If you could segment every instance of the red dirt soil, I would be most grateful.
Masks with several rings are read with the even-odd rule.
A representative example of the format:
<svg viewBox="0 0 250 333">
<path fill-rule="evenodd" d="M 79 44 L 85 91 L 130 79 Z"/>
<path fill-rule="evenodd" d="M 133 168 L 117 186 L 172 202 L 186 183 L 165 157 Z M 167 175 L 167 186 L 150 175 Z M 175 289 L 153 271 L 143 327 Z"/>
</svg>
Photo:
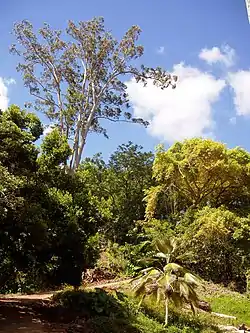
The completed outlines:
<svg viewBox="0 0 250 333">
<path fill-rule="evenodd" d="M 43 318 L 34 310 L 34 304 L 38 304 L 42 302 L 49 302 L 49 300 L 57 291 L 53 291 L 55 292 L 40 293 L 29 295 L 0 295 L 0 333 L 6 332 L 7 333 L 46 333 L 50 332 L 59 333 L 67 333 L 67 325 L 57 323 L 53 324 L 49 322 Z M 101 281 L 97 283 L 87 286 L 87 289 L 91 289 L 96 287 L 100 288 L 107 287 L 117 287 L 122 284 L 130 281 L 129 280 L 116 281 L 111 282 Z"/>
<path fill-rule="evenodd" d="M 46 333 L 44 332 L 66 333 L 66 329 L 65 329 L 59 324 L 52 324 L 41 319 L 39 315 L 34 311 L 31 306 L 30 300 L 25 299 L 21 300 L 7 298 L 0 301 L 0 332 L 13 333 L 21 333 L 19 332 L 28 333 Z M 34 305 L 34 297 L 31 301 Z"/>
</svg>

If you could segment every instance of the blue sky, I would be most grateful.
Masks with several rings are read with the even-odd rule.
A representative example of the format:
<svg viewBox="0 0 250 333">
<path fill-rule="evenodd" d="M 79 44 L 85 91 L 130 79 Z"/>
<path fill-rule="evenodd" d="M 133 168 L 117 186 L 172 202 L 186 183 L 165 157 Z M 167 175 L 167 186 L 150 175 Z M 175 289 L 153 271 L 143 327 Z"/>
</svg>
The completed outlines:
<svg viewBox="0 0 250 333">
<path fill-rule="evenodd" d="M 124 1 L 106 0 L 95 0 L 91 1 L 77 0 L 66 1 L 52 0 L 35 1 L 27 0 L 9 0 L 1 4 L 0 23 L 0 77 L 5 80 L 0 80 L 0 89 L 2 89 L 2 99 L 5 92 L 8 96 L 9 102 L 23 106 L 24 102 L 30 100 L 28 92 L 23 86 L 21 78 L 15 69 L 18 60 L 9 54 L 8 47 L 14 40 L 10 33 L 14 22 L 28 18 L 37 28 L 47 21 L 52 27 L 62 29 L 66 26 L 68 18 L 75 21 L 90 19 L 94 16 L 104 16 L 107 28 L 118 38 L 133 24 L 139 25 L 143 30 L 140 41 L 145 46 L 144 64 L 151 66 L 161 66 L 180 75 L 180 82 L 175 91 L 158 92 L 150 84 L 146 91 L 132 82 L 128 82 L 129 91 L 135 110 L 135 114 L 143 116 L 153 122 L 148 131 L 136 125 L 120 124 L 108 125 L 110 140 L 97 135 L 90 135 L 84 155 L 89 156 L 101 150 L 106 158 L 120 144 L 130 140 L 142 145 L 147 150 L 153 150 L 156 144 L 165 141 L 166 146 L 177 140 L 198 135 L 209 136 L 228 144 L 229 147 L 240 146 L 250 150 L 250 90 L 247 89 L 250 84 L 250 29 L 244 0 L 128 0 Z M 16 84 L 8 84 L 6 79 L 15 79 Z"/>
</svg>

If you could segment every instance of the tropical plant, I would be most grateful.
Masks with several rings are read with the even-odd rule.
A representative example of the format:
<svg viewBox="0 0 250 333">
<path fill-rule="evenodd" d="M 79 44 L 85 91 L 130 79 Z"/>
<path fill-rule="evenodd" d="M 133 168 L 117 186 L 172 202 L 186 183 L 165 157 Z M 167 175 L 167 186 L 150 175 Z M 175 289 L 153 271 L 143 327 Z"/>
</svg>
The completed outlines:
<svg viewBox="0 0 250 333">
<path fill-rule="evenodd" d="M 136 296 L 141 296 L 140 305 L 146 296 L 151 295 L 156 297 L 157 302 L 164 299 L 165 305 L 165 325 L 168 325 L 169 303 L 172 301 L 176 307 L 182 306 L 185 303 L 190 305 L 194 314 L 199 301 L 195 288 L 201 285 L 201 279 L 197 276 L 193 274 L 177 263 L 171 262 L 172 256 L 176 250 L 177 243 L 175 239 L 166 239 L 164 240 L 158 240 L 155 245 L 157 252 L 153 259 L 155 261 L 160 262 L 160 267 L 151 267 L 141 270 L 139 276 L 134 279 L 135 284 L 133 288 Z"/>
</svg>

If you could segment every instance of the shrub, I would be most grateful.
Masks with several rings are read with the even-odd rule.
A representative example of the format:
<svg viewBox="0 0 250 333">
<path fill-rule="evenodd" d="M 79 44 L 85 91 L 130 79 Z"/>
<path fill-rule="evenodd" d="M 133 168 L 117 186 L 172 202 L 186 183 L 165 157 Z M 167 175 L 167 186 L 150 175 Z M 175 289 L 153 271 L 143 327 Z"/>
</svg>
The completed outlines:
<svg viewBox="0 0 250 333">
<path fill-rule="evenodd" d="M 109 242 L 106 248 L 102 253 L 99 260 L 96 266 L 102 270 L 107 272 L 113 276 L 133 276 L 137 269 L 142 267 L 138 267 L 138 261 L 144 256 L 149 253 L 150 249 L 149 242 L 145 241 L 135 245 L 130 244 L 126 243 L 127 244 L 121 246 L 118 244 Z"/>
<path fill-rule="evenodd" d="M 88 317 L 92 317 L 98 315 L 109 316 L 113 316 L 121 318 L 126 318 L 128 315 L 119 302 L 118 298 L 112 295 L 101 289 L 97 289 L 94 291 L 87 292 L 85 291 L 77 291 L 69 290 L 58 293 L 53 296 L 53 300 L 54 304 L 59 305 L 67 309 L 79 314 L 83 314 Z"/>
<path fill-rule="evenodd" d="M 183 243 L 183 252 L 189 251 L 189 265 L 201 276 L 207 280 L 211 280 L 216 283 L 224 283 L 225 285 L 234 282 L 238 290 L 245 291 L 246 285 L 246 272 L 250 265 L 249 247 L 250 245 L 250 222 L 249 218 L 242 218 L 231 212 L 223 208 L 211 208 L 207 207 L 195 213 L 193 222 L 191 219 L 189 226 L 186 229 L 184 236 L 182 237 Z"/>
</svg>

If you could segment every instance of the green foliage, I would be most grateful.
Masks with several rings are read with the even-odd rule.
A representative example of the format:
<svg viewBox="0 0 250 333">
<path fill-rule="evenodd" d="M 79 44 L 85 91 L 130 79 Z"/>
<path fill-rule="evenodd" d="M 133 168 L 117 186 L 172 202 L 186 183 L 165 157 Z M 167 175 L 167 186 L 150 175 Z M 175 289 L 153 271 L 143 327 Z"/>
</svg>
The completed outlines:
<svg viewBox="0 0 250 333">
<path fill-rule="evenodd" d="M 12 104 L 6 111 L 2 112 L 0 110 L 0 161 L 3 166 L 8 168 L 11 173 L 17 175 L 27 175 L 28 172 L 32 171 L 36 171 L 36 162 L 38 151 L 34 144 L 35 141 L 39 138 L 42 133 L 42 126 L 40 120 L 34 114 L 28 113 L 16 106 Z"/>
<path fill-rule="evenodd" d="M 153 168 L 153 175 L 158 183 L 148 191 L 147 198 L 147 215 L 149 219 L 155 215 L 158 217 L 166 217 L 170 214 L 175 214 L 192 207 L 197 209 L 208 205 L 214 207 L 218 207 L 224 205 L 231 209 L 239 209 L 243 211 L 249 208 L 250 164 L 250 154 L 240 148 L 228 149 L 221 143 L 206 139 L 193 139 L 186 140 L 182 143 L 178 142 L 165 152 L 161 149 L 157 152 Z"/>
<path fill-rule="evenodd" d="M 169 303 L 169 325 L 165 328 L 167 332 L 193 332 L 201 332 L 205 333 L 220 332 L 217 325 L 219 324 L 224 325 L 228 324 L 228 322 L 221 318 L 215 317 L 208 313 L 197 313 L 195 317 L 192 313 L 182 308 L 176 308 L 173 304 Z M 155 303 L 155 299 L 151 297 L 144 300 L 142 307 L 143 313 L 152 318 L 158 322 L 163 323 L 165 318 L 165 308 L 164 303 Z"/>
<path fill-rule="evenodd" d="M 14 211 L 16 210 L 22 205 L 23 201 L 20 191 L 23 185 L 23 181 L 20 177 L 15 176 L 8 171 L 8 169 L 0 164 L 0 214 L 2 217 L 6 217 L 6 216 L 10 210 Z"/>
<path fill-rule="evenodd" d="M 118 318 L 125 318 L 128 316 L 119 305 L 118 299 L 114 296 L 109 294 L 101 289 L 97 289 L 94 291 L 87 292 L 83 291 L 72 291 L 70 290 L 58 293 L 53 296 L 53 300 L 55 304 L 58 304 L 69 310 L 76 312 L 81 312 L 86 313 L 87 311 L 89 317 L 93 317 L 96 315 L 111 316 L 115 316 Z"/>
<path fill-rule="evenodd" d="M 153 153 L 143 152 L 142 147 L 130 143 L 121 145 L 111 156 L 107 164 L 104 162 L 99 155 L 92 159 L 87 159 L 82 163 L 78 172 L 79 175 L 90 192 L 92 200 L 105 217 L 106 222 L 103 226 L 103 232 L 106 237 L 117 243 L 134 242 L 134 237 L 130 237 L 131 233 L 135 226 L 135 221 L 144 219 L 145 209 L 144 192 L 152 183 L 152 167 Z"/>
<path fill-rule="evenodd" d="M 101 253 L 100 257 L 97 263 L 97 267 L 104 271 L 109 271 L 112 275 L 116 276 L 124 274 L 126 274 L 127 270 L 129 266 L 129 260 L 125 257 L 125 253 L 124 252 L 123 247 L 116 243 L 111 243 L 110 240 L 106 246 L 105 245 L 105 250 Z"/>
<path fill-rule="evenodd" d="M 250 222 L 249 218 L 242 218 L 224 208 L 213 208 L 205 207 L 204 209 L 197 212 L 194 217 L 193 221 L 190 221 L 183 237 L 183 244 L 184 252 L 189 248 L 190 265 L 203 277 L 208 280 L 212 280 L 216 282 L 221 282 L 228 284 L 234 280 L 238 289 L 244 290 L 246 283 L 246 274 L 250 264 L 249 250 L 250 228 Z"/>
<path fill-rule="evenodd" d="M 83 152 L 90 131 L 109 137 L 102 119 L 114 122 L 122 121 L 149 125 L 145 120 L 132 117 L 124 79 L 128 74 L 146 87 L 148 80 L 161 89 L 175 86 L 176 78 L 160 68 L 137 67 L 135 61 L 143 55 L 143 47 L 137 43 L 141 31 L 138 26 L 132 26 L 118 42 L 107 30 L 101 17 L 75 24 L 70 20 L 64 33 L 54 30 L 46 23 L 37 33 L 30 22 L 24 21 L 14 24 L 14 33 L 19 46 L 13 45 L 12 50 L 23 59 L 17 68 L 34 99 L 34 109 L 44 112 L 53 123 L 54 130 L 44 137 L 39 147 L 35 144 L 43 132 L 42 123 L 36 115 L 12 105 L 0 115 L 0 292 L 28 292 L 67 284 L 79 288 L 84 271 L 96 267 L 107 272 L 112 276 L 134 276 L 140 271 L 134 282 L 135 296 L 142 296 L 143 306 L 139 308 L 133 299 L 118 292 L 108 293 L 99 289 L 89 292 L 68 290 L 54 296 L 53 305 L 84 319 L 83 331 L 90 332 L 158 333 L 171 332 L 220 332 L 215 325 L 223 321 L 213 318 L 212 314 L 191 315 L 189 307 L 194 313 L 199 304 L 198 293 L 211 302 L 212 310 L 237 316 L 238 322 L 250 325 L 248 317 L 250 305 L 247 296 L 234 293 L 211 294 L 208 287 L 204 295 L 199 287 L 202 281 L 193 272 L 205 279 L 220 283 L 249 295 L 250 275 L 250 153 L 241 148 L 228 149 L 224 144 L 207 139 L 197 138 L 176 143 L 167 150 L 159 146 L 155 156 L 132 142 L 121 145 L 105 162 L 100 154 L 82 161 Z"/>
<path fill-rule="evenodd" d="M 250 246 L 249 194 L 250 187 L 249 178 L 250 154 L 240 148 L 228 149 L 223 145 L 209 140 L 195 139 L 176 144 L 167 151 L 159 148 L 154 163 L 152 153 L 143 152 L 142 147 L 129 143 L 118 147 L 106 163 L 100 154 L 85 160 L 76 172 L 72 172 L 67 162 L 72 152 L 68 139 L 57 126 L 44 138 L 38 150 L 35 143 L 42 133 L 41 121 L 36 116 L 13 105 L 0 115 L 0 275 L 0 292 L 28 292 L 68 284 L 78 288 L 83 273 L 90 268 L 97 268 L 107 272 L 109 276 L 134 276 L 142 269 L 141 273 L 135 280 L 136 294 L 148 299 L 140 310 L 131 298 L 118 293 L 110 294 L 100 290 L 90 293 L 67 291 L 54 297 L 55 305 L 84 317 L 85 331 L 106 332 L 156 333 L 165 332 L 219 332 L 215 325 L 222 322 L 208 315 L 191 316 L 185 305 L 190 305 L 193 312 L 197 306 L 200 280 L 193 272 L 206 279 L 223 283 L 235 289 L 249 292 Z M 235 315 L 248 324 L 245 311 L 249 306 L 247 297 L 237 295 L 234 301 L 231 294 L 215 295 L 204 295 L 212 304 L 213 310 Z M 168 328 L 163 327 L 164 321 L 169 323 Z M 147 207 L 147 219 L 143 219 Z M 143 199 L 147 191 L 147 202 Z M 171 239 L 164 242 L 159 239 Z M 152 181 L 152 164 L 154 177 Z M 155 245 L 157 252 L 152 251 Z"/>
<path fill-rule="evenodd" d="M 144 266 L 142 263 L 138 263 L 139 259 L 141 259 L 143 255 L 147 254 L 148 255 L 151 251 L 151 247 L 148 241 L 143 242 L 135 245 L 126 243 L 124 245 L 120 245 L 116 243 L 113 243 L 109 241 L 107 245 L 105 246 L 105 250 L 103 250 L 97 263 L 97 267 L 104 271 L 108 272 L 115 276 L 134 276 L 138 271 L 140 269 Z"/>
<path fill-rule="evenodd" d="M 152 295 L 157 299 L 157 303 L 163 300 L 165 304 L 165 325 L 169 324 L 168 323 L 169 301 L 171 301 L 178 307 L 186 303 L 190 304 L 192 311 L 195 312 L 195 308 L 198 304 L 198 297 L 195 289 L 201 284 L 201 280 L 196 276 L 178 264 L 171 262 L 172 255 L 176 250 L 177 243 L 174 239 L 157 240 L 156 244 L 156 251 L 155 258 L 162 262 L 161 268 L 155 267 L 150 267 L 142 270 L 138 276 L 134 280 L 135 284 L 134 287 L 136 296 L 142 296 L 140 304 L 147 295 Z"/>
<path fill-rule="evenodd" d="M 157 239 L 161 239 L 164 235 L 165 238 L 171 238 L 176 236 L 176 232 L 174 226 L 174 225 L 171 220 L 167 220 L 149 219 L 151 220 L 138 221 L 136 222 L 136 226 L 132 232 L 131 232 L 134 237 L 138 242 L 147 240 L 152 242 L 153 244 Z"/>
<path fill-rule="evenodd" d="M 92 329 L 95 333 L 112 332 L 116 333 L 119 332 L 129 332 L 133 333 L 146 332 L 164 332 L 162 325 L 149 318 L 143 314 L 138 312 L 136 305 L 134 302 L 122 293 L 115 293 L 111 294 L 99 289 L 88 292 L 82 291 L 76 292 L 70 291 L 66 291 L 55 295 L 53 299 L 55 305 L 59 305 L 69 311 L 73 311 L 78 317 L 85 317 L 85 322 L 84 329 Z"/>
<path fill-rule="evenodd" d="M 45 164 L 48 166 L 46 167 L 58 166 L 61 164 L 65 165 L 68 159 L 71 154 L 71 150 L 68 144 L 67 139 L 65 136 L 61 135 L 59 129 L 55 127 L 50 133 L 46 135 L 41 145 L 41 147 L 43 154 L 41 157 L 41 163 Z"/>
<path fill-rule="evenodd" d="M 157 239 L 161 234 L 166 236 L 173 235 L 179 239 L 181 244 L 180 250 L 183 256 L 180 262 L 184 260 L 188 267 L 206 279 L 227 284 L 234 284 L 237 290 L 245 291 L 247 270 L 249 269 L 249 233 L 250 229 L 249 214 L 250 186 L 250 154 L 241 148 L 228 149 L 222 144 L 211 140 L 197 139 L 193 139 L 176 143 L 166 151 L 161 147 L 157 151 L 153 167 L 153 175 L 157 184 L 148 189 L 147 194 L 146 221 L 138 223 L 137 230 L 144 234 L 144 239 Z"/>
<path fill-rule="evenodd" d="M 0 137 L 2 141 L 0 149 L 0 197 L 1 211 L 0 222 L 1 226 L 0 235 L 0 270 L 0 292 L 17 291 L 26 291 L 68 283 L 77 286 L 81 283 L 81 273 L 95 263 L 99 253 L 97 232 L 102 219 L 97 209 L 91 202 L 87 190 L 78 176 L 66 173 L 64 165 L 71 151 L 66 139 L 56 129 L 45 138 L 41 146 L 41 152 L 40 157 L 34 142 L 41 133 L 42 127 L 38 117 L 20 110 L 17 106 L 12 106 L 0 115 Z"/>
<path fill-rule="evenodd" d="M 1 271 L 0 282 L 0 289 L 4 291 L 11 289 L 19 288 L 22 283 L 23 275 L 29 272 L 39 271 L 40 264 L 47 258 L 46 249 L 48 242 L 46 231 L 46 221 L 41 218 L 44 212 L 40 204 L 35 197 L 41 193 L 41 188 L 36 182 L 36 172 L 38 169 L 36 162 L 38 151 L 33 142 L 42 134 L 42 126 L 40 121 L 35 115 L 27 113 L 16 106 L 12 106 L 0 114 L 0 137 L 1 141 L 0 154 L 0 168 L 1 170 L 0 183 L 1 194 L 0 192 L 1 209 L 2 213 L 0 217 L 1 230 L 0 233 L 1 244 L 0 251 L 0 267 Z M 38 265 L 34 268 L 34 258 L 37 258 Z"/>
<path fill-rule="evenodd" d="M 163 333 L 167 332 L 176 333 L 195 333 L 202 332 L 206 333 L 219 332 L 219 330 L 215 329 L 211 323 L 197 317 L 195 318 L 191 317 L 187 314 L 182 314 L 171 311 L 170 316 L 170 324 L 166 329 L 162 323 L 162 308 L 151 304 L 146 308 L 141 311 L 133 299 L 119 292 L 109 293 L 99 289 L 93 291 L 79 291 L 77 292 L 69 290 L 56 294 L 53 298 L 53 302 L 55 306 L 59 306 L 67 312 L 73 313 L 76 318 L 83 319 L 82 330 L 88 332 L 88 330 L 98 333 L 115 333 L 119 332 L 130 333 Z"/>
</svg>

